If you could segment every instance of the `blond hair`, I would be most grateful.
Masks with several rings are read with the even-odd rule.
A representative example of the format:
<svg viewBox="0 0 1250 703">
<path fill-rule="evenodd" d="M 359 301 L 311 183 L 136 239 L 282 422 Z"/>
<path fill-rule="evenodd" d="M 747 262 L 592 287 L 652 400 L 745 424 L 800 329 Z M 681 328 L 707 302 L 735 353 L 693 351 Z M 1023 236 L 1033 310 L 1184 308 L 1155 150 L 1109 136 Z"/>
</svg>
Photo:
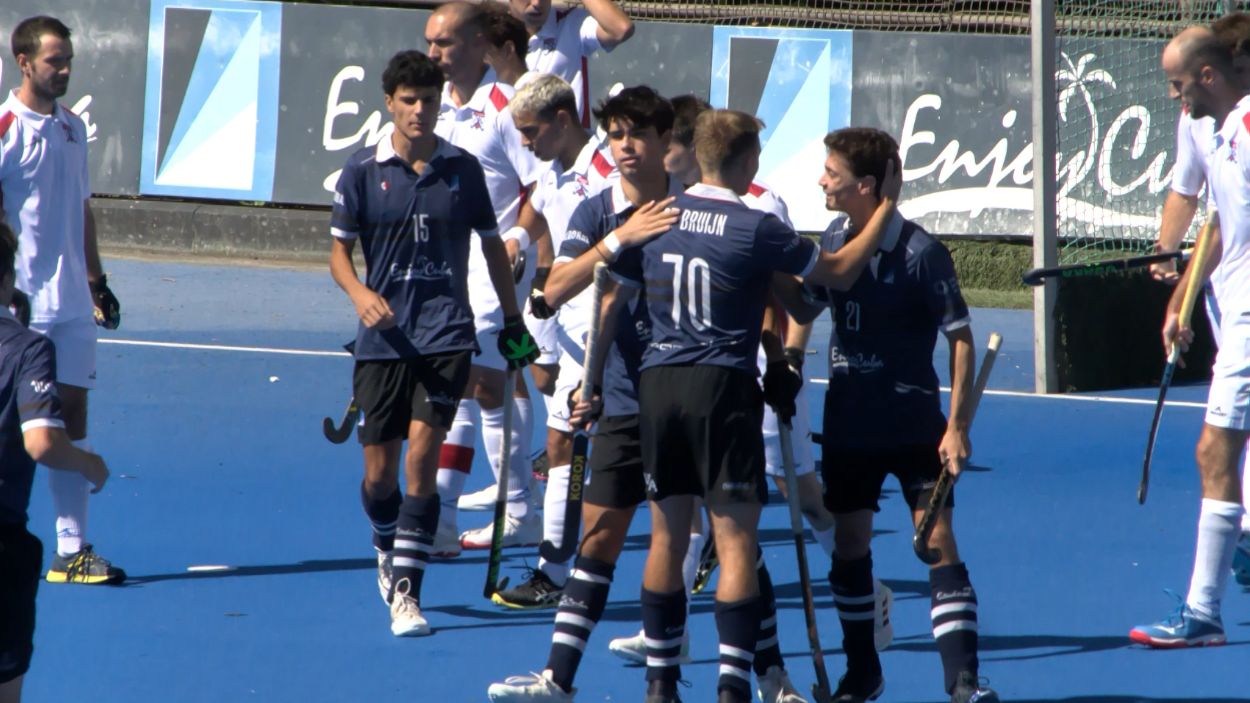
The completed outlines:
<svg viewBox="0 0 1250 703">
<path fill-rule="evenodd" d="M 740 111 L 719 109 L 706 111 L 699 115 L 695 125 L 694 144 L 698 163 L 705 174 L 724 174 L 732 169 L 752 149 L 758 149 L 760 145 L 759 133 L 763 127 L 762 122 L 754 116 Z"/>
</svg>

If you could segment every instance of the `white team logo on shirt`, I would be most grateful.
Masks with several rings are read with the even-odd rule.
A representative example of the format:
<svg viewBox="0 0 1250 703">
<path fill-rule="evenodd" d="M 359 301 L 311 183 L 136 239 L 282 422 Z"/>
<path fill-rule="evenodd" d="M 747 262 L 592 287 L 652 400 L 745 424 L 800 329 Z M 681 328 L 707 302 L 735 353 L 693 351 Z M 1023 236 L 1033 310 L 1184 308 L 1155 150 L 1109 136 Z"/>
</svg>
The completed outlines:
<svg viewBox="0 0 1250 703">
<path fill-rule="evenodd" d="M 36 394 L 43 394 L 48 392 L 53 386 L 53 382 L 44 380 L 33 380 L 29 383 Z"/>
</svg>

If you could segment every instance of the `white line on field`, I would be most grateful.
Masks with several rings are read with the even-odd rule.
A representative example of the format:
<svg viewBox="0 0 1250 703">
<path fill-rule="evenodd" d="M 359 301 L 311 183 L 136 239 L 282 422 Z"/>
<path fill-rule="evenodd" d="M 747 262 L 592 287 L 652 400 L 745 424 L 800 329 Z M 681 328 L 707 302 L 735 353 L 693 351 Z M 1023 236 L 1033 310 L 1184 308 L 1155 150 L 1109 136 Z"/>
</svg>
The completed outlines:
<svg viewBox="0 0 1250 703">
<path fill-rule="evenodd" d="M 207 344 L 143 341 L 139 340 L 109 339 L 99 339 L 100 344 L 111 344 L 128 346 L 152 347 L 196 350 L 275 354 L 299 356 L 330 357 L 351 357 L 346 351 L 329 351 L 240 346 Z"/>
<path fill-rule="evenodd" d="M 1155 405 L 1156 401 L 1150 399 L 1068 394 L 1039 394 L 1021 391 L 995 390 L 987 389 L 983 392 L 987 395 L 1050 400 L 1062 400 L 1111 403 L 1138 405 Z M 1187 401 L 1165 401 L 1165 405 L 1169 407 L 1198 408 L 1206 408 L 1206 403 Z M 822 378 L 813 378 L 809 380 L 815 384 L 828 385 L 828 379 Z M 949 387 L 940 387 L 941 392 L 950 392 Z"/>
</svg>

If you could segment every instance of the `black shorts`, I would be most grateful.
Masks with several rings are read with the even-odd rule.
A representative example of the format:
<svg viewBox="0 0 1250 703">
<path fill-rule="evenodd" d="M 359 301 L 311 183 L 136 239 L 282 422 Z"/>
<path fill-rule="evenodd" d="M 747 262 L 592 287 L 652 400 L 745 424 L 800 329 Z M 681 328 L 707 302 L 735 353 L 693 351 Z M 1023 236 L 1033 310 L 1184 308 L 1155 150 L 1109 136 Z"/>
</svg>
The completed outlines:
<svg viewBox="0 0 1250 703">
<path fill-rule="evenodd" d="M 443 430 L 449 429 L 468 382 L 472 353 L 468 351 L 456 352 L 393 360 L 356 361 L 353 377 L 353 392 L 364 419 L 358 431 L 360 444 L 377 444 L 408 438 L 411 421 L 420 421 Z"/>
<path fill-rule="evenodd" d="M 825 488 L 824 504 L 832 513 L 845 513 L 868 509 L 878 512 L 882 486 L 888 473 L 897 477 L 908 507 L 914 511 L 918 505 L 922 507 L 940 475 L 942 468 L 937 445 L 913 445 L 892 449 L 847 449 L 824 446 L 821 471 Z M 946 506 L 954 507 L 954 494 L 953 489 Z"/>
<path fill-rule="evenodd" d="M 763 394 L 754 376 L 741 370 L 710 365 L 655 366 L 642 372 L 639 386 L 642 454 L 649 497 L 654 500 L 680 495 L 702 496 L 709 505 L 743 504 L 764 504 L 767 500 L 762 422 L 763 418 Z"/>
<path fill-rule="evenodd" d="M 602 507 L 622 509 L 634 507 L 646 500 L 647 495 L 643 472 L 638 415 L 602 417 L 598 422 L 593 437 L 589 462 L 589 472 L 583 498 L 585 502 Z"/>
<path fill-rule="evenodd" d="M 0 525 L 0 684 L 9 682 L 25 674 L 29 668 L 33 651 L 36 597 L 42 567 L 42 544 L 38 538 L 28 532 L 24 525 Z"/>
</svg>

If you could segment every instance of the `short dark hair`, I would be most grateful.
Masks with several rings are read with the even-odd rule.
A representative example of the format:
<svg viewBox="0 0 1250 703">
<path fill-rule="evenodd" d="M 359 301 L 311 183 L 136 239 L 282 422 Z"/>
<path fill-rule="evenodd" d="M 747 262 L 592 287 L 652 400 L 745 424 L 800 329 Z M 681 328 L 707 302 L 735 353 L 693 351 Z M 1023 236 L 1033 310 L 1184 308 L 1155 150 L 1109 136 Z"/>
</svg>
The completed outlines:
<svg viewBox="0 0 1250 703">
<path fill-rule="evenodd" d="M 484 17 L 484 34 L 488 42 L 496 48 L 503 48 L 505 43 L 511 42 L 517 57 L 524 62 L 528 51 L 529 35 L 523 22 L 512 16 L 508 10 L 501 6 L 491 5 L 483 7 Z"/>
<path fill-rule="evenodd" d="M 444 74 L 439 66 L 425 54 L 415 50 L 403 50 L 392 56 L 382 76 L 382 86 L 386 95 L 393 95 L 399 87 L 404 86 L 415 88 L 432 87 L 442 90 L 445 80 Z"/>
<path fill-rule="evenodd" d="M 672 138 L 684 146 L 689 147 L 693 144 L 694 138 L 696 121 L 703 112 L 712 109 L 710 103 L 691 93 L 670 98 L 674 113 L 673 133 Z"/>
<path fill-rule="evenodd" d="M 858 179 L 871 175 L 877 179 L 875 193 L 879 198 L 887 163 L 893 161 L 896 171 L 901 168 L 898 144 L 892 136 L 880 129 L 864 127 L 848 127 L 833 131 L 826 135 L 824 143 L 828 152 L 840 156 L 847 164 Z"/>
<path fill-rule="evenodd" d="M 18 240 L 12 228 L 0 217 L 0 280 L 6 275 L 13 275 L 15 271 L 15 263 L 18 246 Z"/>
<path fill-rule="evenodd" d="M 1229 51 L 1234 56 L 1250 56 L 1250 14 L 1242 12 L 1235 12 L 1224 16 L 1212 23 L 1211 28 L 1216 37 Z"/>
<path fill-rule="evenodd" d="M 36 55 L 41 45 L 41 39 L 44 35 L 51 34 L 56 36 L 63 40 L 68 40 L 71 36 L 70 29 L 58 19 L 48 16 L 41 15 L 25 19 L 17 25 L 11 36 L 11 48 L 14 58 L 22 54 L 30 56 Z"/>
<path fill-rule="evenodd" d="M 671 103 L 649 86 L 641 85 L 623 89 L 616 95 L 601 102 L 592 113 L 606 131 L 610 126 L 611 119 L 627 119 L 634 127 L 641 128 L 653 126 L 658 134 L 665 134 L 672 129 L 674 121 L 674 112 Z"/>
</svg>

